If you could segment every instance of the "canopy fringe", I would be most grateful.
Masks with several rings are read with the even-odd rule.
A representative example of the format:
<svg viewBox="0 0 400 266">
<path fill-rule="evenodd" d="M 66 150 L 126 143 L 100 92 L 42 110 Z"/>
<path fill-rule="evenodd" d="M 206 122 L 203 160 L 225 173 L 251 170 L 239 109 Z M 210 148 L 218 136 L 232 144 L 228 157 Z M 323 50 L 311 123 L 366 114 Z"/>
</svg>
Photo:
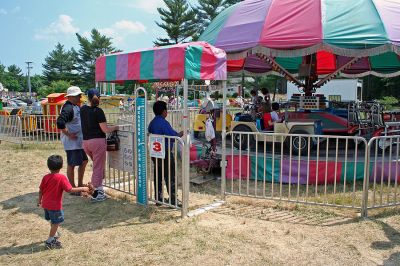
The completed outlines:
<svg viewBox="0 0 400 266">
<path fill-rule="evenodd" d="M 355 74 L 341 73 L 340 75 L 341 77 L 352 78 L 357 78 L 364 77 L 370 75 L 371 75 L 383 78 L 389 78 L 396 77 L 400 75 L 400 71 L 393 72 L 391 73 L 381 73 L 374 71 L 368 71 L 366 72 Z"/>
<path fill-rule="evenodd" d="M 336 46 L 328 44 L 319 44 L 305 48 L 290 50 L 281 50 L 265 47 L 259 45 L 253 48 L 244 51 L 229 53 L 227 55 L 228 60 L 237 60 L 246 58 L 250 54 L 255 54 L 259 53 L 263 54 L 267 56 L 278 57 L 296 57 L 308 55 L 313 54 L 319 51 L 325 51 L 330 52 L 334 54 L 349 57 L 365 57 L 377 55 L 382 54 L 388 52 L 393 52 L 400 55 L 400 47 L 394 44 L 386 44 L 379 46 L 371 48 L 363 49 L 351 49 L 343 48 Z"/>
</svg>

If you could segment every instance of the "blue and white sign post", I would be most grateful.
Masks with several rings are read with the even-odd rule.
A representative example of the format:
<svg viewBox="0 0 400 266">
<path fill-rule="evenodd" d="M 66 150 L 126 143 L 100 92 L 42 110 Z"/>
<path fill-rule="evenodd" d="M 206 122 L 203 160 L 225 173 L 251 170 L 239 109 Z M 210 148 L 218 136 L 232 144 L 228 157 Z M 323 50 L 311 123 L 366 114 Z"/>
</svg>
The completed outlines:
<svg viewBox="0 0 400 266">
<path fill-rule="evenodd" d="M 137 189 L 136 193 L 137 197 L 137 203 L 141 205 L 147 205 L 148 201 L 147 188 L 147 154 L 146 150 L 147 140 L 147 94 L 144 88 L 140 87 L 135 90 L 135 114 L 136 118 L 135 143 L 137 154 L 135 158 L 136 160 L 136 169 Z M 138 93 L 142 90 L 142 94 Z"/>
</svg>

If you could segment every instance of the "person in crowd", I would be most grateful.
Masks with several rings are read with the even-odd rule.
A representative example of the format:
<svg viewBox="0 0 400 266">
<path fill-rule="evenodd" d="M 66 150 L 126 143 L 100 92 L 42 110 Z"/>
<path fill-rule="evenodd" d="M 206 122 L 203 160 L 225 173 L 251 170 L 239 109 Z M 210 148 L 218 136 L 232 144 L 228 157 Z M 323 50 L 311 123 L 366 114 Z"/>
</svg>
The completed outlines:
<svg viewBox="0 0 400 266">
<path fill-rule="evenodd" d="M 263 95 L 263 101 L 267 102 L 267 103 L 271 104 L 270 95 L 269 90 L 267 88 L 263 87 L 261 90 L 261 92 Z"/>
<path fill-rule="evenodd" d="M 173 140 L 165 139 L 165 159 L 157 158 L 152 158 L 154 165 L 154 184 L 155 198 L 157 202 L 164 202 L 162 184 L 162 176 L 164 178 L 169 196 L 169 201 L 167 202 L 173 205 L 178 206 L 181 204 L 177 202 L 176 196 L 175 183 L 175 178 L 174 157 L 171 151 L 173 147 Z M 180 137 L 183 136 L 183 132 L 177 133 L 171 126 L 169 122 L 165 119 L 167 116 L 167 104 L 163 101 L 156 101 L 153 106 L 153 111 L 155 115 L 154 119 L 150 123 L 148 127 L 148 131 L 150 134 L 154 134 L 170 136 L 176 136 Z"/>
<path fill-rule="evenodd" d="M 119 106 L 120 111 L 123 111 L 124 109 L 124 100 L 125 99 L 121 98 L 120 97 Z"/>
<path fill-rule="evenodd" d="M 272 104 L 272 108 L 271 117 L 273 122 L 282 122 L 282 120 L 283 119 L 279 118 L 279 113 L 278 115 L 280 108 L 280 107 L 279 103 L 275 102 L 273 103 Z"/>
<path fill-rule="evenodd" d="M 57 127 L 61 132 L 61 141 L 67 156 L 67 176 L 72 187 L 76 187 L 75 182 L 75 167 L 78 166 L 78 187 L 83 186 L 83 179 L 85 170 L 88 160 L 87 156 L 83 149 L 82 142 L 83 137 L 81 127 L 80 106 L 80 101 L 82 92 L 80 88 L 75 86 L 67 88 L 67 94 L 66 96 L 67 100 L 63 106 L 62 106 L 60 114 L 57 119 Z M 76 193 L 76 195 L 80 195 L 80 193 Z"/>
<path fill-rule="evenodd" d="M 270 131 L 274 129 L 274 124 L 271 115 L 271 105 L 267 103 L 263 103 L 261 107 L 262 109 L 262 115 L 264 126 L 264 130 L 266 131 Z"/>
<path fill-rule="evenodd" d="M 38 208 L 40 206 L 44 209 L 45 219 L 50 222 L 50 231 L 48 239 L 45 242 L 46 247 L 50 249 L 58 248 L 62 247 L 60 240 L 59 242 L 60 234 L 58 231 L 60 225 L 64 220 L 64 214 L 62 206 L 63 191 L 71 193 L 89 192 L 89 187 L 72 187 L 66 176 L 59 173 L 63 166 L 63 158 L 59 155 L 51 155 L 46 162 L 50 173 L 44 176 L 39 187 L 39 195 L 37 204 Z"/>
<path fill-rule="evenodd" d="M 201 108 L 200 113 L 209 113 L 213 108 L 214 110 L 215 105 L 214 101 L 211 98 L 209 93 L 206 93 L 205 98 L 203 100 L 201 105 L 202 109 Z"/>
<path fill-rule="evenodd" d="M 251 111 L 251 116 L 252 116 L 254 120 L 260 107 L 260 99 L 259 99 L 257 90 L 254 89 L 250 91 L 251 97 L 251 102 L 252 106 Z"/>
<path fill-rule="evenodd" d="M 92 201 L 95 202 L 107 199 L 102 185 L 104 176 L 106 157 L 106 133 L 110 133 L 119 129 L 119 126 L 108 126 L 104 112 L 99 106 L 100 96 L 98 89 L 92 89 L 88 91 L 89 105 L 82 106 L 81 111 L 81 122 L 83 137 L 83 147 L 85 151 L 93 161 L 93 171 L 91 179 L 91 182 L 95 190 L 92 196 Z"/>
</svg>

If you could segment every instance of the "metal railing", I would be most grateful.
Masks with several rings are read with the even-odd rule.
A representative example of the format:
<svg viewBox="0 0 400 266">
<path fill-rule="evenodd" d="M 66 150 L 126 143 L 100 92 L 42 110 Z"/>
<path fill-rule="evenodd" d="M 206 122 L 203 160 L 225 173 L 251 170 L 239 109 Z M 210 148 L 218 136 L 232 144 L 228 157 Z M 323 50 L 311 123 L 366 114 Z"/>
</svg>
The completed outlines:
<svg viewBox="0 0 400 266">
<path fill-rule="evenodd" d="M 368 159 L 366 140 L 360 137 L 336 136 L 320 136 L 300 134 L 287 134 L 265 133 L 229 132 L 227 136 L 226 158 L 227 164 L 226 168 L 225 185 L 222 189 L 224 194 L 268 199 L 299 203 L 359 209 L 363 209 L 363 192 Z"/>
<path fill-rule="evenodd" d="M 179 137 L 163 136 L 164 140 L 164 144 L 160 144 L 165 146 L 165 159 L 150 157 L 150 153 L 148 153 L 149 157 L 148 164 L 148 188 L 149 193 L 148 196 L 149 200 L 154 202 L 157 204 L 165 205 L 179 209 L 182 208 L 184 198 L 184 193 L 188 193 L 185 188 L 185 180 L 183 180 L 184 173 L 183 172 L 182 161 L 183 159 L 180 151 L 183 150 L 184 144 L 183 140 Z M 149 150 L 153 148 L 150 146 Z"/>
<path fill-rule="evenodd" d="M 368 144 L 369 162 L 368 172 L 366 180 L 366 187 L 364 193 L 364 198 L 366 210 L 384 207 L 400 206 L 399 192 L 400 168 L 399 160 L 400 146 L 400 136 L 385 136 L 375 137 L 370 140 Z"/>
<path fill-rule="evenodd" d="M 56 123 L 58 115 L 38 115 L 24 114 L 21 116 L 16 115 L 6 116 L 0 116 L 0 140 L 21 144 L 41 144 L 52 143 L 60 141 L 60 132 L 57 128 L 57 124 Z M 127 124 L 131 122 L 132 126 L 135 122 L 135 117 L 134 112 L 115 112 L 112 110 L 106 110 L 105 113 L 108 124 Z M 171 126 L 178 132 L 183 130 L 183 110 L 170 110 L 166 119 L 170 122 Z M 199 113 L 200 108 L 190 108 L 189 113 L 190 129 L 193 129 L 193 123 L 197 114 Z M 154 116 L 153 112 L 148 112 L 148 121 L 150 122 Z M 241 109 L 235 108 L 228 109 L 233 113 L 237 112 Z"/>
<path fill-rule="evenodd" d="M 22 125 L 21 118 L 18 116 L 0 116 L 0 142 L 5 141 L 20 144 L 22 145 Z"/>
<path fill-rule="evenodd" d="M 21 116 L 16 115 L 4 116 L 0 116 L 0 140 L 21 144 L 21 145 L 28 144 L 42 144 L 60 142 L 60 130 L 57 129 L 57 119 L 58 115 L 34 115 L 24 114 Z M 133 116 L 120 113 L 106 113 L 107 122 L 111 124 L 118 124 L 119 120 L 126 121 L 133 121 Z"/>
<path fill-rule="evenodd" d="M 118 191 L 132 195 L 136 195 L 136 186 L 135 167 L 134 163 L 135 159 L 134 144 L 133 146 L 134 133 L 132 129 L 128 126 L 122 126 L 118 132 L 118 134 L 120 141 L 120 148 L 118 151 L 108 152 L 107 153 L 106 172 L 103 185 Z"/>
</svg>

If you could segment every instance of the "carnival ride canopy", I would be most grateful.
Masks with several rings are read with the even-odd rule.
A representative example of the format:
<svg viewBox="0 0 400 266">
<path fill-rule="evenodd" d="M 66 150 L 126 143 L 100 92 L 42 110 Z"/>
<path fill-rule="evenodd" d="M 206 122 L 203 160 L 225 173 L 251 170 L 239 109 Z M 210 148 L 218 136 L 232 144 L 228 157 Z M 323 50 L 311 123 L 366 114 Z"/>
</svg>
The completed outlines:
<svg viewBox="0 0 400 266">
<path fill-rule="evenodd" d="M 272 72 L 283 74 L 282 69 L 286 70 L 289 74 L 298 74 L 306 56 L 314 54 L 314 59 L 312 63 L 316 64 L 316 74 L 321 75 L 337 72 L 346 77 L 359 77 L 371 74 L 383 77 L 390 77 L 400 75 L 400 0 L 255 0 L 245 0 L 226 9 L 215 18 L 200 37 L 200 41 L 205 41 L 227 52 L 228 56 L 228 72 L 239 73 L 243 71 L 258 74 Z"/>
<path fill-rule="evenodd" d="M 178 81 L 183 79 L 194 80 L 226 80 L 227 76 L 226 65 L 226 53 L 222 50 L 214 47 L 205 42 L 193 42 L 162 47 L 155 47 L 151 49 L 127 53 L 119 53 L 111 54 L 99 57 L 96 61 L 96 82 L 112 82 L 135 81 Z"/>
</svg>

